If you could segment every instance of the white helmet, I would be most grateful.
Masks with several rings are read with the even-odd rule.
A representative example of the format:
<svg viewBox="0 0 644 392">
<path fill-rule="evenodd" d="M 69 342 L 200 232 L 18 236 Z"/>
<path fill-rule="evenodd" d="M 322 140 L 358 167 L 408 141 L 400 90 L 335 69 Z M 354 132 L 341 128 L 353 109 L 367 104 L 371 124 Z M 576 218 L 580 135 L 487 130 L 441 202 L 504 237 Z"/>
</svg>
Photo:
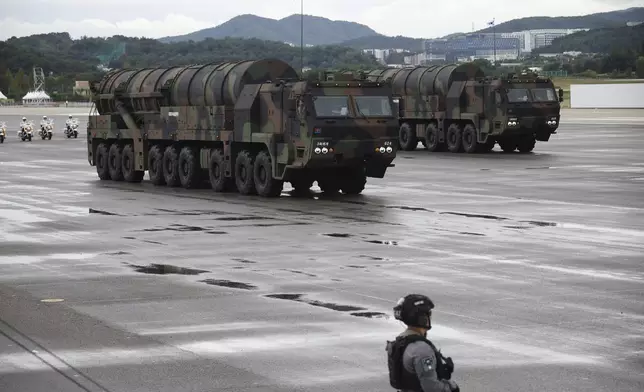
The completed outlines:
<svg viewBox="0 0 644 392">
<path fill-rule="evenodd" d="M 73 116 L 71 115 L 67 116 L 70 118 L 68 119 L 72 119 Z"/>
<path fill-rule="evenodd" d="M 26 117 L 22 117 L 22 120 L 25 121 L 27 120 Z"/>
<path fill-rule="evenodd" d="M 47 118 L 46 114 L 44 117 L 43 115 L 43 119 L 47 119 Z"/>
</svg>

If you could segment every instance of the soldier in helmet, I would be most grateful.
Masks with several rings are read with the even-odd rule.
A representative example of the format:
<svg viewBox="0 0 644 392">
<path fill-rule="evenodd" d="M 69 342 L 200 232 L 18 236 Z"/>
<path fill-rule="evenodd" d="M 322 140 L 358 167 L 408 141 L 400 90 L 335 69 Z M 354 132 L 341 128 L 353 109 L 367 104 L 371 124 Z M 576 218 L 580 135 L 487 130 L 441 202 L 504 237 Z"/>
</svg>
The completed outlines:
<svg viewBox="0 0 644 392">
<path fill-rule="evenodd" d="M 393 341 L 387 341 L 388 366 L 391 386 L 403 392 L 460 392 L 458 385 L 450 379 L 454 368 L 451 358 L 444 358 L 431 342 L 426 337 L 427 331 L 431 329 L 431 317 L 434 306 L 433 302 L 426 296 L 418 294 L 409 294 L 399 300 L 394 309 L 395 318 L 405 323 L 408 327 Z"/>
</svg>

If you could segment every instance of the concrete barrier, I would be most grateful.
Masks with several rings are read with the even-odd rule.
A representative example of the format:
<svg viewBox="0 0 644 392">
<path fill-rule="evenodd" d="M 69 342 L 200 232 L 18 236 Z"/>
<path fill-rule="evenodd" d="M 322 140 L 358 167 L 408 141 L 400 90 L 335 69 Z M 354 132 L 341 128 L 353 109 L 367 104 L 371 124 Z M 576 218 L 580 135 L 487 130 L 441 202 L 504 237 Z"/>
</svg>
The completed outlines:
<svg viewBox="0 0 644 392">
<path fill-rule="evenodd" d="M 570 84 L 570 107 L 574 109 L 580 108 L 597 109 L 639 109 L 644 108 L 644 83 L 616 83 L 612 84 Z"/>
</svg>

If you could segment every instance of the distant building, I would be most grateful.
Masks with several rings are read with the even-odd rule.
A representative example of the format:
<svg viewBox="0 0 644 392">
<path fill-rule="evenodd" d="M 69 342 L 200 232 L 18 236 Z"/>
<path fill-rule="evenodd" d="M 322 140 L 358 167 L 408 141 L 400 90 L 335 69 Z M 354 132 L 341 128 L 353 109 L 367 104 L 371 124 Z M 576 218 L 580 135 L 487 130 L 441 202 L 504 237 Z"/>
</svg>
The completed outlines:
<svg viewBox="0 0 644 392">
<path fill-rule="evenodd" d="M 73 93 L 77 95 L 84 96 L 89 96 L 90 94 L 89 81 L 75 81 L 75 84 L 73 88 Z"/>
<path fill-rule="evenodd" d="M 494 34 L 470 34 L 451 39 L 433 40 L 427 40 L 425 46 L 425 52 L 433 59 L 451 62 L 470 61 L 476 59 L 485 59 L 493 61 L 496 56 L 496 60 L 516 60 L 520 55 L 521 43 L 519 39 L 514 37 L 501 37 L 498 33 L 495 40 Z"/>
<path fill-rule="evenodd" d="M 392 53 L 402 53 L 406 51 L 403 49 L 398 48 L 394 48 L 392 49 L 363 49 L 363 53 L 370 54 L 374 56 L 380 63 L 385 64 L 386 64 L 386 60 L 388 56 Z"/>
</svg>

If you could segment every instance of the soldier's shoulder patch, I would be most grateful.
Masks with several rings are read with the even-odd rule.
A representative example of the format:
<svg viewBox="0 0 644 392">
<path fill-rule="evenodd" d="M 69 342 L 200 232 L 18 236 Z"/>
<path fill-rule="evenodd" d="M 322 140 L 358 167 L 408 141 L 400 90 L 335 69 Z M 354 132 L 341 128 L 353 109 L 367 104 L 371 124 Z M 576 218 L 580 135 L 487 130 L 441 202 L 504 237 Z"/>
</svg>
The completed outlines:
<svg viewBox="0 0 644 392">
<path fill-rule="evenodd" d="M 430 356 L 422 359 L 421 361 L 423 368 L 424 371 L 429 371 L 434 369 L 435 363 L 435 358 L 431 356 Z"/>
</svg>

